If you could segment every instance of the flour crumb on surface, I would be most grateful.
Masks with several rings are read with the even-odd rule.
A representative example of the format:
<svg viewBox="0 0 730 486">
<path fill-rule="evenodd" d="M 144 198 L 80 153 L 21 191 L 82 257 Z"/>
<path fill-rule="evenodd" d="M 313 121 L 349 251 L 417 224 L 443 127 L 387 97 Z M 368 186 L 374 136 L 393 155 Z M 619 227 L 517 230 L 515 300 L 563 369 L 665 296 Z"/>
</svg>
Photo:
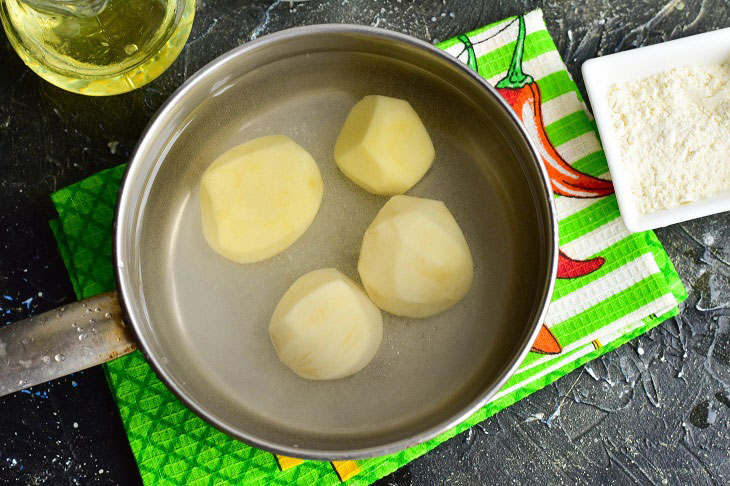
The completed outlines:
<svg viewBox="0 0 730 486">
<path fill-rule="evenodd" d="M 622 163 L 630 178 L 631 187 L 639 212 L 648 213 L 666 209 L 709 197 L 730 189 L 730 62 L 722 65 L 701 65 L 680 67 L 639 80 L 614 84 L 609 91 L 608 96 L 613 122 L 620 145 Z"/>
</svg>

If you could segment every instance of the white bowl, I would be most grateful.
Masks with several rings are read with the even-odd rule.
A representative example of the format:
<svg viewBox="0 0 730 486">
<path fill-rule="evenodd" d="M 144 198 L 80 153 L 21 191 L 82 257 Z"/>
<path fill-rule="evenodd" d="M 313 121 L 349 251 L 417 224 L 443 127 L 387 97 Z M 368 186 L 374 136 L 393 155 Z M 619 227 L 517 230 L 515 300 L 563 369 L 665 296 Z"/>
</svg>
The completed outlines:
<svg viewBox="0 0 730 486">
<path fill-rule="evenodd" d="M 638 210 L 630 186 L 630 176 L 621 162 L 620 139 L 616 135 L 608 102 L 609 87 L 618 82 L 632 81 L 674 68 L 689 65 L 719 64 L 730 61 L 730 27 L 719 30 L 588 60 L 582 66 L 583 76 L 611 174 L 620 211 L 627 229 L 632 232 L 643 231 L 730 210 L 730 191 L 669 209 L 645 214 Z"/>
</svg>

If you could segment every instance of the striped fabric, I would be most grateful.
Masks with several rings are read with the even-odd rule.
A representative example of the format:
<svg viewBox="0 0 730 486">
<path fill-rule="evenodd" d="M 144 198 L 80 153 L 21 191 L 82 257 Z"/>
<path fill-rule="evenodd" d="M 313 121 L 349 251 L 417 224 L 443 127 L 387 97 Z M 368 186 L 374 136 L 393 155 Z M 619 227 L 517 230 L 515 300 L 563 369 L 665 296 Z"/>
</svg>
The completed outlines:
<svg viewBox="0 0 730 486">
<path fill-rule="evenodd" d="M 684 294 L 684 290 L 653 233 L 630 235 L 621 221 L 615 195 L 586 199 L 555 196 L 559 222 L 559 242 L 561 250 L 572 258 L 582 260 L 600 256 L 606 259 L 600 269 L 579 278 L 558 279 L 553 299 L 545 322 L 562 346 L 563 352 L 554 356 L 531 353 L 495 400 L 529 385 L 544 385 L 544 377 L 595 351 L 594 341 L 609 343 L 639 328 L 651 325 L 655 317 L 673 313 Z M 543 124 L 551 143 L 571 166 L 593 176 L 610 179 L 604 155 L 591 117 L 575 84 L 568 73 L 547 30 L 540 9 L 525 15 L 526 38 L 522 69 L 538 83 L 542 97 Z M 478 72 L 493 85 L 506 76 L 518 34 L 517 18 L 511 18 L 467 34 L 476 55 Z M 469 52 L 463 41 L 458 38 L 443 42 L 439 47 L 467 63 Z"/>
<path fill-rule="evenodd" d="M 545 323 L 545 333 L 558 343 L 559 354 L 530 353 L 517 371 L 494 399 L 462 424 L 432 440 L 393 455 L 357 461 L 315 462 L 270 454 L 231 439 L 202 421 L 177 400 L 154 374 L 139 351 L 108 363 L 105 371 L 145 485 L 298 485 L 370 484 L 445 441 L 589 361 L 613 349 L 677 313 L 677 303 L 686 297 L 686 291 L 653 232 L 629 235 L 621 222 L 614 194 L 599 198 L 583 199 L 556 195 L 561 251 L 575 261 L 601 257 L 602 265 L 583 276 L 558 280 Z M 111 243 L 114 204 L 124 169 L 123 165 L 100 173 L 51 195 L 60 217 L 50 223 L 79 299 L 114 288 Z M 609 173 L 591 118 L 547 31 L 540 10 L 525 15 L 526 37 L 522 68 L 536 80 L 541 95 L 544 131 L 562 158 L 578 171 L 608 180 Z M 440 44 L 443 49 L 476 68 L 480 74 L 494 84 L 504 78 L 511 61 L 518 32 L 518 21 L 513 17 Z M 464 39 L 474 47 L 468 51 Z"/>
</svg>

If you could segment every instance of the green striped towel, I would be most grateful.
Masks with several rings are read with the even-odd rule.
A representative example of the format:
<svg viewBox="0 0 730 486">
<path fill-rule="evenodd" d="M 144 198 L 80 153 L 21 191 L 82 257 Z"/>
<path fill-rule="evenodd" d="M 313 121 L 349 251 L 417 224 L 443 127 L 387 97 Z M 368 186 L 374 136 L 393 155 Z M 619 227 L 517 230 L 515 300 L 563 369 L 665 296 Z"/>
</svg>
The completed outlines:
<svg viewBox="0 0 730 486">
<path fill-rule="evenodd" d="M 555 197 L 560 223 L 560 247 L 565 254 L 579 261 L 601 256 L 606 261 L 600 268 L 582 277 L 558 280 L 546 323 L 562 350 L 558 355 L 530 353 L 517 372 L 491 402 L 459 426 L 430 441 L 395 454 L 372 459 L 329 463 L 278 457 L 237 442 L 203 422 L 174 397 L 157 378 L 138 351 L 105 365 L 107 376 L 145 485 L 337 484 L 344 480 L 349 484 L 365 485 L 375 481 L 502 409 L 550 383 L 584 363 L 628 341 L 678 312 L 678 304 L 687 295 L 669 259 L 652 232 L 630 235 L 622 224 L 614 195 L 590 199 Z M 60 217 L 50 223 L 79 299 L 114 288 L 111 241 L 114 205 L 124 167 L 106 170 L 51 195 Z M 541 91 L 544 123 L 548 137 L 563 159 L 582 172 L 607 179 L 609 174 L 594 126 L 545 26 L 540 10 L 525 15 L 526 37 L 522 70 L 534 77 Z M 519 23 L 512 17 L 438 45 L 468 63 L 493 84 L 504 77 L 514 52 Z"/>
</svg>

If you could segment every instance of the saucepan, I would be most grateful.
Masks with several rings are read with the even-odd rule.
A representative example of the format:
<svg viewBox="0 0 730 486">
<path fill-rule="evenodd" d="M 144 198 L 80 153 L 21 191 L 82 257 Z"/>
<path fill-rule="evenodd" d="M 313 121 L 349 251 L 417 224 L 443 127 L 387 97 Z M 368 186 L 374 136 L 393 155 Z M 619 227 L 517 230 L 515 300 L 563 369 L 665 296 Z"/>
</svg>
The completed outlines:
<svg viewBox="0 0 730 486">
<path fill-rule="evenodd" d="M 290 456 L 327 460 L 359 458 L 390 453 L 429 439 L 461 422 L 485 404 L 502 386 L 524 358 L 539 331 L 553 287 L 557 258 L 557 227 L 550 186 L 538 152 L 510 108 L 487 83 L 465 65 L 425 42 L 395 32 L 359 26 L 329 25 L 297 28 L 270 35 L 232 50 L 205 66 L 170 97 L 148 126 L 129 163 L 117 204 L 114 239 L 117 291 L 51 311 L 0 329 L 0 342 L 5 364 L 0 377 L 0 391 L 4 394 L 106 361 L 138 347 L 164 384 L 195 413 L 220 430 L 255 447 Z M 278 300 L 297 277 L 317 268 L 335 267 L 357 281 L 357 257 L 364 232 L 387 198 L 364 192 L 338 171 L 333 158 L 334 141 L 349 111 L 358 100 L 374 93 L 408 100 L 418 112 L 432 138 L 437 156 L 432 168 L 408 194 L 444 201 L 462 228 L 475 262 L 474 283 L 468 295 L 454 308 L 426 319 L 406 319 L 384 314 L 384 343 L 371 363 L 359 373 L 340 380 L 310 382 L 295 375 L 278 360 L 268 334 L 268 322 Z M 286 251 L 263 262 L 243 265 L 222 258 L 205 243 L 200 222 L 199 183 L 203 172 L 219 154 L 244 141 L 269 134 L 286 134 L 313 155 L 324 179 L 324 196 L 317 217 L 302 237 Z M 87 339 L 77 339 L 82 325 Z"/>
</svg>

